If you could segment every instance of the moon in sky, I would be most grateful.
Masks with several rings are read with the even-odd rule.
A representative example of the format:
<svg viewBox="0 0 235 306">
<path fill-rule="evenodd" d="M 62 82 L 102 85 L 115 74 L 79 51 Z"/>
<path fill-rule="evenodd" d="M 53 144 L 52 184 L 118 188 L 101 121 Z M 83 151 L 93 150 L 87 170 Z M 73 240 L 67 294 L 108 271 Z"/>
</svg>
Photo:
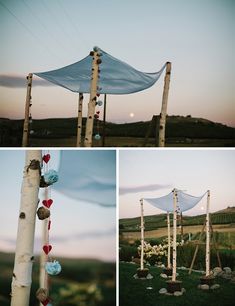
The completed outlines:
<svg viewBox="0 0 235 306">
<path fill-rule="evenodd" d="M 129 115 L 132 119 L 135 115 L 132 111 Z"/>
</svg>

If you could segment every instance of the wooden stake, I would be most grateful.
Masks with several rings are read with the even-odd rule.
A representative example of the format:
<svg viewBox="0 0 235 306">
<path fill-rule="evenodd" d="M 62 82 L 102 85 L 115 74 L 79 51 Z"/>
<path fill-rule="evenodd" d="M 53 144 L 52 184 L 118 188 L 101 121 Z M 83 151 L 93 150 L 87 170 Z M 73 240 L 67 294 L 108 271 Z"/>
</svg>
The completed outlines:
<svg viewBox="0 0 235 306">
<path fill-rule="evenodd" d="M 140 267 L 142 271 L 144 268 L 144 221 L 143 214 L 144 216 L 143 203 L 143 199 L 140 200 L 141 210 L 141 256 Z"/>
<path fill-rule="evenodd" d="M 171 259 L 170 261 L 171 255 L 171 244 L 170 229 L 170 214 L 171 213 L 167 212 L 167 220 L 168 236 L 168 255 L 167 268 L 170 269 L 171 267 Z"/>
<path fill-rule="evenodd" d="M 25 115 L 23 129 L 22 147 L 26 147 L 28 146 L 29 130 L 29 124 L 30 106 L 31 95 L 32 81 L 33 75 L 34 74 L 30 73 L 29 74 L 27 77 L 27 92 L 26 96 L 25 111 Z"/>
<path fill-rule="evenodd" d="M 81 147 L 81 142 L 82 126 L 82 116 L 83 100 L 83 93 L 79 93 L 78 110 L 78 117 L 77 134 L 77 142 L 76 146 L 79 147 Z"/>
<path fill-rule="evenodd" d="M 177 264 L 176 262 L 177 254 L 176 245 L 176 241 L 177 231 L 176 233 L 177 227 L 177 192 L 175 188 L 173 191 L 173 266 L 172 277 L 172 281 L 176 281 L 176 268 Z"/>
<path fill-rule="evenodd" d="M 210 223 L 209 216 L 210 198 L 210 192 L 208 189 L 207 194 L 207 201 L 206 218 L 206 276 L 209 276 L 210 272 Z"/>
<path fill-rule="evenodd" d="M 98 62 L 100 59 L 98 50 L 93 52 L 92 71 L 90 95 L 90 99 L 88 105 L 88 112 L 86 124 L 86 128 L 84 146 L 87 147 L 91 147 L 92 145 L 92 138 L 93 130 L 94 118 L 96 102 L 97 86 L 98 81 L 98 77 L 99 63 Z"/>
<path fill-rule="evenodd" d="M 170 79 L 171 69 L 171 62 L 167 62 L 166 67 L 166 72 L 164 82 L 164 87 L 162 101 L 162 106 L 160 115 L 159 132 L 159 147 L 164 147 L 165 145 L 165 130 L 167 111 L 167 107 L 169 88 Z"/>
<path fill-rule="evenodd" d="M 103 131 L 102 142 L 102 146 L 105 147 L 105 143 L 106 131 L 106 106 L 107 100 L 106 102 L 107 96 L 105 93 L 104 98 L 104 106 L 103 121 Z"/>
<path fill-rule="evenodd" d="M 33 260 L 34 260 L 33 251 L 34 241 L 35 223 L 36 213 L 38 202 L 38 197 L 40 178 L 40 168 L 42 156 L 41 150 L 27 150 L 26 153 L 25 165 L 23 179 L 21 195 L 20 213 L 19 214 L 17 238 L 16 245 L 15 258 L 12 282 L 11 306 L 29 306 L 30 291 L 32 279 L 31 279 Z"/>
<path fill-rule="evenodd" d="M 187 274 L 191 274 L 194 264 L 197 254 L 199 248 L 199 244 L 197 244 L 193 257 L 189 270 L 189 273 Z M 199 243 L 201 241 L 202 237 L 206 224 L 206 222 L 204 222 L 202 229 L 200 233 L 199 239 Z"/>
</svg>

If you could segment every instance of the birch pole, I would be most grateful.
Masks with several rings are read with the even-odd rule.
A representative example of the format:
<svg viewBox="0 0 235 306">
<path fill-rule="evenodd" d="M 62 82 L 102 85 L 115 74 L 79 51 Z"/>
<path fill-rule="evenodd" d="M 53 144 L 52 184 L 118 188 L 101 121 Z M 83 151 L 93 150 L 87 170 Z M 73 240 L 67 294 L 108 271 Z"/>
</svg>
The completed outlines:
<svg viewBox="0 0 235 306">
<path fill-rule="evenodd" d="M 92 145 L 92 138 L 93 130 L 94 118 L 96 102 L 97 88 L 98 81 L 99 65 L 101 62 L 100 56 L 98 51 L 92 51 L 91 54 L 93 56 L 92 67 L 92 73 L 90 89 L 90 99 L 88 105 L 88 112 L 86 124 L 86 128 L 84 146 L 87 147 L 91 147 Z"/>
<path fill-rule="evenodd" d="M 177 255 L 176 246 L 176 234 L 177 224 L 177 192 L 175 188 L 173 191 L 173 264 L 172 281 L 175 282 L 176 280 L 176 259 Z"/>
<path fill-rule="evenodd" d="M 29 304 L 30 293 L 32 278 L 31 279 L 33 260 L 34 260 L 33 251 L 36 213 L 38 202 L 38 196 L 40 180 L 40 168 L 42 157 L 41 150 L 28 150 L 26 153 L 25 165 L 23 179 L 21 194 L 21 200 L 19 217 L 18 222 L 18 228 L 16 245 L 15 258 L 12 282 L 11 306 L 28 306 Z"/>
<path fill-rule="evenodd" d="M 103 121 L 103 130 L 102 143 L 103 148 L 105 145 L 106 129 L 106 110 L 107 100 L 107 96 L 105 93 L 104 98 L 104 106 Z"/>
<path fill-rule="evenodd" d="M 206 276 L 209 276 L 210 272 L 210 221 L 209 216 L 210 198 L 210 192 L 208 189 L 207 194 L 207 200 L 206 217 Z"/>
<path fill-rule="evenodd" d="M 76 145 L 77 147 L 81 147 L 81 142 L 82 126 L 82 116 L 83 100 L 83 94 L 81 93 L 79 93 L 78 110 L 78 117 L 77 134 L 77 141 Z"/>
<path fill-rule="evenodd" d="M 168 255 L 167 268 L 169 268 L 170 270 L 171 266 L 170 256 L 171 254 L 171 243 L 170 239 L 171 241 L 170 232 L 170 215 L 168 211 L 167 213 L 167 221 L 168 237 Z"/>
<path fill-rule="evenodd" d="M 144 219 L 143 214 L 144 216 L 143 203 L 143 199 L 140 199 L 141 211 L 141 256 L 140 267 L 142 271 L 144 268 Z"/>
<path fill-rule="evenodd" d="M 160 115 L 159 130 L 159 142 L 158 140 L 159 147 L 164 147 L 165 145 L 165 127 L 166 123 L 167 107 L 168 97 L 170 80 L 171 70 L 171 62 L 167 62 L 166 65 L 166 72 L 164 81 L 164 85 L 162 101 L 162 106 Z"/>
<path fill-rule="evenodd" d="M 25 115 L 23 129 L 22 147 L 26 147 L 28 146 L 29 128 L 29 122 L 30 108 L 31 92 L 32 86 L 32 82 L 33 74 L 31 73 L 29 73 L 27 77 L 27 90 L 25 108 Z"/>
</svg>

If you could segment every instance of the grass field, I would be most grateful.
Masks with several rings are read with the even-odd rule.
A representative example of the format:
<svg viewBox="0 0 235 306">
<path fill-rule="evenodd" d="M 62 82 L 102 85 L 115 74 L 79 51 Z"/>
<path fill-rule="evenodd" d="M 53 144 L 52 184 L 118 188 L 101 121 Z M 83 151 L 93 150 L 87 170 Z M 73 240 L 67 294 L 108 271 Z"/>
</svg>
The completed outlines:
<svg viewBox="0 0 235 306">
<path fill-rule="evenodd" d="M 166 147 L 235 147 L 235 139 L 192 139 L 189 143 L 185 140 L 175 138 L 169 142 L 166 142 Z M 41 146 L 50 147 L 76 147 L 76 137 L 69 137 L 67 138 L 52 138 L 48 139 L 42 138 L 32 138 L 30 141 L 30 146 L 33 147 L 43 147 Z M 109 136 L 111 137 L 106 137 L 105 142 L 105 147 L 143 147 L 144 138 L 138 137 L 113 137 Z M 155 141 L 152 137 L 148 142 L 146 146 L 149 147 L 155 147 Z M 102 145 L 101 141 L 93 140 L 93 147 L 101 147 Z"/>
<path fill-rule="evenodd" d="M 234 305 L 235 295 L 235 285 L 225 280 L 219 279 L 215 282 L 220 284 L 220 288 L 214 291 L 203 291 L 196 288 L 199 283 L 199 279 L 201 274 L 195 273 L 188 275 L 186 271 L 178 270 L 179 275 L 178 279 L 183 281 L 182 287 L 186 289 L 186 293 L 182 296 L 178 297 L 161 295 L 159 293 L 159 288 L 166 288 L 165 281 L 164 279 L 160 277 L 161 269 L 156 267 L 150 267 L 150 272 L 153 276 L 153 279 L 149 280 L 137 280 L 132 277 L 134 275 L 138 266 L 134 264 L 120 262 L 119 269 L 119 305 L 122 306 L 192 306 L 230 306 Z M 152 287 L 152 290 L 148 290 L 147 287 Z"/>
<path fill-rule="evenodd" d="M 116 297 L 116 263 L 107 263 L 96 260 L 82 259 L 75 259 L 57 258 L 61 264 L 62 268 L 62 272 L 57 276 L 50 277 L 50 296 L 53 300 L 53 306 L 71 306 L 84 305 L 81 301 L 85 302 L 87 306 L 111 306 L 115 305 Z M 14 254 L 0 253 L 0 306 L 10 306 L 11 279 L 13 270 Z M 31 289 L 30 306 L 38 306 L 39 304 L 35 296 L 36 291 L 38 287 L 39 260 L 36 256 L 33 268 L 32 286 Z"/>
</svg>

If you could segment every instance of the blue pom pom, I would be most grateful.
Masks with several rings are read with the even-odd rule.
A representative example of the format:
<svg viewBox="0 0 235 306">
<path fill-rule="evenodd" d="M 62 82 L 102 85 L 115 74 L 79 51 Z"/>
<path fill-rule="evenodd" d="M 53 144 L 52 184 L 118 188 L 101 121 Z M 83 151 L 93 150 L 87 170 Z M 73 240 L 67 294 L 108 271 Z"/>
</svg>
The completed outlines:
<svg viewBox="0 0 235 306">
<path fill-rule="evenodd" d="M 103 103 L 100 99 L 98 102 L 97 100 L 97 105 L 100 106 L 102 106 Z"/>
<path fill-rule="evenodd" d="M 98 46 L 94 46 L 93 49 L 93 51 L 98 52 L 99 51 L 99 47 Z"/>
<path fill-rule="evenodd" d="M 54 260 L 53 262 L 47 262 L 45 265 L 46 272 L 50 275 L 58 275 L 61 271 L 62 269 L 60 263 L 58 261 Z"/>
<path fill-rule="evenodd" d="M 98 134 L 97 134 L 93 137 L 97 140 L 100 140 L 101 138 L 102 137 Z"/>
<path fill-rule="evenodd" d="M 56 171 L 52 169 L 50 170 L 44 174 L 44 181 L 48 184 L 50 185 L 58 181 L 58 175 L 57 171 Z"/>
</svg>

